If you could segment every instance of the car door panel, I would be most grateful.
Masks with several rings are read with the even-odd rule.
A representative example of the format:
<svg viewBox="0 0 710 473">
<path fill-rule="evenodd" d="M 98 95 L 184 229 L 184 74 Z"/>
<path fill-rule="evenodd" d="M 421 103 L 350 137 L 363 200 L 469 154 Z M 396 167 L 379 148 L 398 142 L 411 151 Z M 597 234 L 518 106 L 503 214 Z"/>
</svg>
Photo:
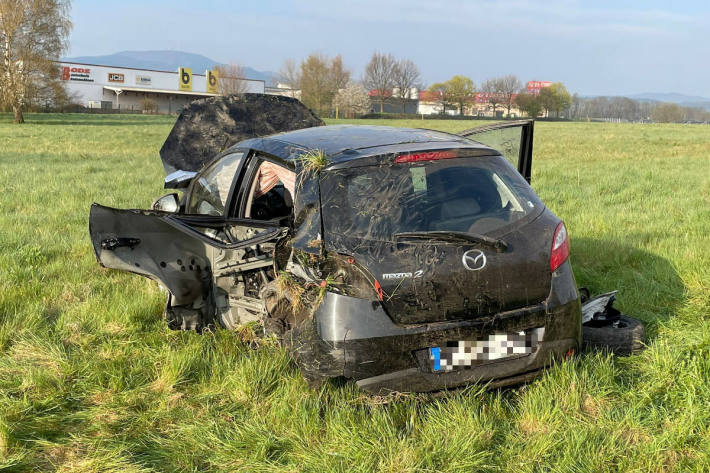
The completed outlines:
<svg viewBox="0 0 710 473">
<path fill-rule="evenodd" d="M 530 183 L 533 147 L 534 120 L 518 120 L 477 127 L 463 131 L 458 134 L 483 144 L 499 151 L 522 176 Z"/>
<path fill-rule="evenodd" d="M 103 267 L 133 272 L 159 281 L 173 294 L 173 301 L 178 305 L 191 302 L 204 295 L 206 290 L 205 281 L 210 279 L 205 274 L 210 268 L 208 246 L 202 241 L 188 234 L 169 222 L 166 213 L 145 210 L 117 209 L 93 204 L 90 211 L 89 226 L 92 243 L 98 261 Z M 116 241 L 130 243 L 122 245 L 111 244 Z"/>
<path fill-rule="evenodd" d="M 232 309 L 231 297 L 245 279 L 241 273 L 272 265 L 274 244 L 287 230 L 275 222 L 257 222 L 208 216 L 185 216 L 145 210 L 115 209 L 93 203 L 90 213 L 90 234 L 95 253 L 102 266 L 136 273 L 159 281 L 172 294 L 168 309 L 179 306 L 186 310 L 198 310 L 212 317 Z M 248 290 L 243 290 L 241 294 L 248 297 Z"/>
</svg>

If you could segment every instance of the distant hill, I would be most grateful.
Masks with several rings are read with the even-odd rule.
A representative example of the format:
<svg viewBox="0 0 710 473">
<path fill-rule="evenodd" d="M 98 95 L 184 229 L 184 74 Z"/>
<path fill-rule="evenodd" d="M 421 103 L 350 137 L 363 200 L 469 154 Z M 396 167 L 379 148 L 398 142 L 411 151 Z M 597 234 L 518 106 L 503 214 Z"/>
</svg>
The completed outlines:
<svg viewBox="0 0 710 473">
<path fill-rule="evenodd" d="M 660 102 L 666 102 L 675 103 L 679 105 L 691 107 L 699 107 L 710 111 L 710 98 L 698 96 L 692 96 L 676 93 L 642 93 L 628 96 L 629 98 L 641 101 Z"/>
<path fill-rule="evenodd" d="M 202 73 L 207 69 L 212 68 L 220 63 L 203 55 L 178 51 L 167 51 L 124 51 L 112 54 L 99 56 L 83 56 L 62 58 L 66 61 L 101 65 L 170 71 L 175 71 L 180 67 L 191 67 L 195 73 Z M 269 71 L 258 71 L 245 65 L 245 76 L 250 79 L 263 80 L 269 85 L 276 74 Z"/>
</svg>

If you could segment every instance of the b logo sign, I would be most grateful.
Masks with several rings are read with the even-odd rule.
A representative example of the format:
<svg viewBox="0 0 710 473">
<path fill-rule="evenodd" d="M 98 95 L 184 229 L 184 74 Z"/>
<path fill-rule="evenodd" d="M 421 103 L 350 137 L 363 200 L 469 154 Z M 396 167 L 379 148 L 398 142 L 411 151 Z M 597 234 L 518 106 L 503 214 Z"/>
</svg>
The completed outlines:
<svg viewBox="0 0 710 473">
<path fill-rule="evenodd" d="M 182 68 L 182 67 L 178 69 L 179 81 L 179 90 L 184 91 L 192 91 L 192 70 L 189 68 Z"/>
<path fill-rule="evenodd" d="M 206 92 L 213 94 L 218 94 L 218 88 L 219 76 L 217 70 L 207 70 L 205 74 L 206 76 Z"/>
</svg>

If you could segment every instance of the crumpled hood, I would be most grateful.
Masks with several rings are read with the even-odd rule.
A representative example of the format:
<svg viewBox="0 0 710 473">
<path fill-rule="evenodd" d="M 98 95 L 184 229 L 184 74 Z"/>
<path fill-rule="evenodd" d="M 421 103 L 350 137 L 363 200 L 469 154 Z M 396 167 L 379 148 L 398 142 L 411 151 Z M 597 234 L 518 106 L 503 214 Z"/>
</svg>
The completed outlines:
<svg viewBox="0 0 710 473">
<path fill-rule="evenodd" d="M 213 97 L 193 101 L 183 109 L 160 151 L 160 156 L 167 175 L 177 170 L 199 171 L 204 164 L 212 159 L 220 152 L 239 142 L 250 138 L 261 137 L 283 132 L 324 125 L 323 121 L 297 99 L 280 96 L 261 94 L 242 94 L 229 96 Z"/>
</svg>

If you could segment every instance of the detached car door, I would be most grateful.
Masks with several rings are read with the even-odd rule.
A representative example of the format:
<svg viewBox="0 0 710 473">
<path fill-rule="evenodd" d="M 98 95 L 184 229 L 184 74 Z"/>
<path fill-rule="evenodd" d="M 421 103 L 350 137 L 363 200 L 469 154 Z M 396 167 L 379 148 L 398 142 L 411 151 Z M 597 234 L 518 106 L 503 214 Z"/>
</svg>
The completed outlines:
<svg viewBox="0 0 710 473">
<path fill-rule="evenodd" d="M 518 120 L 472 128 L 459 133 L 460 135 L 483 144 L 499 151 L 522 176 L 530 183 L 531 179 L 531 170 L 533 147 L 534 120 Z"/>
<path fill-rule="evenodd" d="M 98 260 L 102 266 L 136 273 L 159 281 L 170 293 L 165 315 L 173 328 L 201 330 L 223 314 L 230 316 L 229 294 L 219 288 L 215 276 L 224 274 L 227 265 L 233 267 L 232 274 L 239 274 L 241 263 L 251 258 L 258 258 L 258 264 L 269 265 L 268 257 L 263 257 L 246 250 L 280 238 L 287 230 L 275 222 L 261 222 L 250 220 L 227 218 L 225 212 L 228 208 L 238 182 L 246 152 L 233 152 L 223 156 L 197 175 L 188 189 L 183 209 L 176 213 L 149 210 L 115 209 L 94 203 L 91 208 L 89 223 L 92 244 Z"/>
</svg>

